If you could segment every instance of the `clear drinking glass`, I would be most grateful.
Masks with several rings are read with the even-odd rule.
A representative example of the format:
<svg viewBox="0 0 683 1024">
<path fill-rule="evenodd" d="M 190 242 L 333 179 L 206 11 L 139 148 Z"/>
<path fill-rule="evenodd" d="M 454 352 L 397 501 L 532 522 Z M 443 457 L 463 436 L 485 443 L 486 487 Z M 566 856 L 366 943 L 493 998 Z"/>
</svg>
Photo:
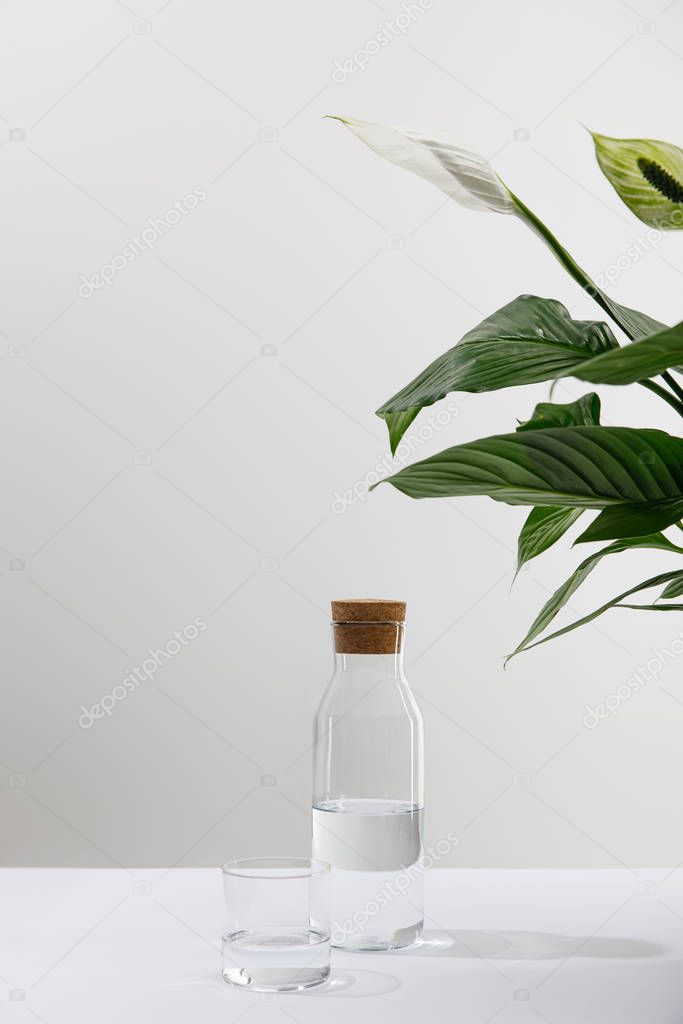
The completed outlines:
<svg viewBox="0 0 683 1024">
<path fill-rule="evenodd" d="M 420 937 L 423 924 L 423 720 L 403 671 L 404 625 L 405 606 L 403 602 L 356 600 L 333 602 L 334 674 L 319 707 L 314 727 L 313 855 L 331 863 L 331 945 L 350 950 L 386 950 L 408 946 Z"/>
<path fill-rule="evenodd" d="M 229 983 L 258 992 L 284 992 L 305 989 L 323 983 L 330 974 L 329 894 L 330 864 L 315 860 L 268 857 L 227 862 L 222 868 L 228 927 L 222 937 L 223 979 Z"/>
</svg>

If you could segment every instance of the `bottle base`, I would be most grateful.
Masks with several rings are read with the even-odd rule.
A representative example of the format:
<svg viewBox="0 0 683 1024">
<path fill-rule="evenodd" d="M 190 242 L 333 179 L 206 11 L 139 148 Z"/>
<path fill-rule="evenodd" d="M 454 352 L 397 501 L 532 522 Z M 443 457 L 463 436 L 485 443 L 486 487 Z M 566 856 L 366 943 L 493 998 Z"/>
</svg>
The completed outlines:
<svg viewBox="0 0 683 1024">
<path fill-rule="evenodd" d="M 390 936 L 366 934 L 345 937 L 336 943 L 333 939 L 331 943 L 333 948 L 348 952 L 389 952 L 410 946 L 418 942 L 422 936 L 423 920 L 414 925 L 399 930 Z"/>
<path fill-rule="evenodd" d="M 282 971 L 267 969 L 247 971 L 239 968 L 224 968 L 221 973 L 224 981 L 236 987 L 247 989 L 252 992 L 261 993 L 274 993 L 299 992 L 322 985 L 329 980 L 331 969 L 327 966 L 322 968 Z"/>
</svg>

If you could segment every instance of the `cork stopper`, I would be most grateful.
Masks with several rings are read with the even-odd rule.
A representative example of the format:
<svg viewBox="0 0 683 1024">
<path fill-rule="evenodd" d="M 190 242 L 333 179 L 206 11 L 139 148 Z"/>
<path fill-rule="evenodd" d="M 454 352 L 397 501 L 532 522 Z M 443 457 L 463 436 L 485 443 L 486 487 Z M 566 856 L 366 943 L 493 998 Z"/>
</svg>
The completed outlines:
<svg viewBox="0 0 683 1024">
<path fill-rule="evenodd" d="M 375 599 L 349 599 L 331 601 L 335 650 L 337 653 L 354 654 L 393 654 L 402 650 L 403 632 L 402 625 L 405 620 L 406 603 L 402 601 Z"/>
</svg>

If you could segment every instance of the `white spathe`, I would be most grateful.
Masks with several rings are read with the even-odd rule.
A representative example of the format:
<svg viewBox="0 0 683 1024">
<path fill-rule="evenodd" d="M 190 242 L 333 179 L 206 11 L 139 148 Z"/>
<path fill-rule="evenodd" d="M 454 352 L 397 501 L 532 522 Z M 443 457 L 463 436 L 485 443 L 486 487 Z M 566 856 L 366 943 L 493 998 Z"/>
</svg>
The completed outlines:
<svg viewBox="0 0 683 1024">
<path fill-rule="evenodd" d="M 507 214 L 519 212 L 510 192 L 485 158 L 461 148 L 442 138 L 430 137 L 420 132 L 333 115 L 335 119 L 346 125 L 357 137 L 376 153 L 392 163 L 414 173 L 430 182 L 459 204 L 472 210 L 491 211 Z"/>
</svg>

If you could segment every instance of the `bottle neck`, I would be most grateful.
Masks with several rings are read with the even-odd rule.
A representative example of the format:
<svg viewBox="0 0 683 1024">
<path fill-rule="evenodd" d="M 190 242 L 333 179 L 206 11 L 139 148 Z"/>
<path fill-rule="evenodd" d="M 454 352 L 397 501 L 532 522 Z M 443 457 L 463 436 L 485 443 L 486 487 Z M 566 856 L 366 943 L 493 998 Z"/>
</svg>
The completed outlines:
<svg viewBox="0 0 683 1024">
<path fill-rule="evenodd" d="M 403 649 L 390 654 L 359 654 L 334 652 L 334 659 L 335 675 L 350 676 L 371 676 L 378 679 L 403 679 Z"/>
</svg>

